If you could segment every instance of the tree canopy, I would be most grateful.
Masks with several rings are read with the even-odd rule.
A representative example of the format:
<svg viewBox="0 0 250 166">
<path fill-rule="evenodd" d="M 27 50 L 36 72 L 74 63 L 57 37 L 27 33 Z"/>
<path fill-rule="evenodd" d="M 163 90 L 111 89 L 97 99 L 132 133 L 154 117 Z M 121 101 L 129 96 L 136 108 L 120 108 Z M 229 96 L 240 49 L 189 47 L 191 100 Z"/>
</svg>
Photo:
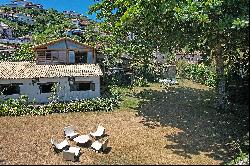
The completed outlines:
<svg viewBox="0 0 250 166">
<path fill-rule="evenodd" d="M 103 30 L 111 33 L 113 35 L 108 37 L 107 43 L 111 43 L 108 49 L 119 50 L 123 51 L 125 50 L 129 51 L 133 54 L 140 52 L 148 57 L 152 51 L 157 48 L 162 52 L 173 51 L 180 50 L 184 48 L 190 51 L 197 51 L 206 52 L 210 57 L 215 59 L 217 69 L 218 79 L 219 107 L 224 109 L 225 101 L 225 66 L 228 66 L 237 61 L 248 58 L 249 46 L 249 0 L 206 0 L 202 1 L 194 0 L 102 0 L 90 8 L 90 13 L 97 12 L 97 18 L 104 20 L 101 24 Z M 128 32 L 136 36 L 131 40 L 127 40 L 127 36 Z"/>
<path fill-rule="evenodd" d="M 97 18 L 105 20 L 103 21 L 102 28 L 116 36 L 116 39 L 121 38 L 121 34 L 126 36 L 126 32 L 131 32 L 136 36 L 135 41 L 153 48 L 159 47 L 161 50 L 172 49 L 179 49 L 189 46 L 190 48 L 202 50 L 213 49 L 219 45 L 225 49 L 223 50 L 231 50 L 238 48 L 247 48 L 249 40 L 248 34 L 249 20 L 249 0 L 230 0 L 226 1 L 218 0 L 197 1 L 187 0 L 183 1 L 175 0 L 149 0 L 145 1 L 141 0 L 103 0 L 91 7 L 90 12 L 97 12 Z"/>
</svg>

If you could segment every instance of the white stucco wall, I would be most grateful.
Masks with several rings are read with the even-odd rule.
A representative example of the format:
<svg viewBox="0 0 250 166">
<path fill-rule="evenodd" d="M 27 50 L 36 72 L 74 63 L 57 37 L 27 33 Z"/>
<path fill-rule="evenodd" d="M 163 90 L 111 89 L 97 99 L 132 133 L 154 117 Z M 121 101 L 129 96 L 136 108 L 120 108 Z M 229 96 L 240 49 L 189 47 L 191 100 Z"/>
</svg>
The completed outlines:
<svg viewBox="0 0 250 166">
<path fill-rule="evenodd" d="M 20 85 L 20 94 L 8 95 L 0 95 L 0 98 L 3 99 L 12 98 L 16 99 L 17 98 L 21 96 L 19 95 L 26 95 L 28 96 L 30 101 L 33 101 L 35 98 L 35 102 L 40 103 L 45 103 L 49 102 L 48 97 L 52 94 L 50 93 L 40 93 L 40 91 L 38 83 L 57 82 L 61 90 L 58 92 L 59 100 L 62 101 L 67 101 L 80 99 L 89 98 L 93 98 L 100 97 L 100 78 L 101 77 L 98 76 L 94 77 L 77 77 L 76 76 L 75 81 L 90 81 L 94 83 L 95 83 L 95 91 L 90 90 L 84 91 L 70 91 L 70 89 L 69 82 L 67 77 L 59 78 L 41 78 L 40 77 L 39 82 L 32 84 L 32 79 L 20 79 L 4 80 L 0 80 L 0 84 L 21 83 L 24 85 Z"/>
</svg>

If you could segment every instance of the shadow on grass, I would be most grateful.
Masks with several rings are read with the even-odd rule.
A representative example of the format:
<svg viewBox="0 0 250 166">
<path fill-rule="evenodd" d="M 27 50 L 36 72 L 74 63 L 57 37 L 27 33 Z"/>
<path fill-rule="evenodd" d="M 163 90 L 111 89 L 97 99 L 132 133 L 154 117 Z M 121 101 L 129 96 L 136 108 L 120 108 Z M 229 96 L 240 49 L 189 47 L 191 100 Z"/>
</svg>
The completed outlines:
<svg viewBox="0 0 250 166">
<path fill-rule="evenodd" d="M 243 111 L 238 114 L 222 113 L 216 110 L 212 107 L 214 94 L 212 91 L 188 88 L 180 87 L 169 87 L 166 89 L 161 91 L 153 90 L 144 90 L 135 96 L 141 99 L 141 100 L 137 109 L 138 111 L 138 115 L 143 117 L 142 123 L 150 128 L 154 128 L 160 126 L 170 126 L 174 128 L 178 128 L 179 132 L 175 134 L 166 134 L 165 138 L 175 144 L 171 145 L 166 145 L 165 148 L 172 149 L 174 153 L 183 156 L 187 158 L 191 158 L 191 155 L 198 155 L 202 152 L 205 152 L 208 156 L 213 158 L 216 160 L 221 160 L 225 163 L 232 159 L 235 152 L 239 152 L 234 145 L 230 144 L 233 140 L 243 139 L 242 138 L 249 130 L 248 120 L 249 116 L 247 111 L 243 112 Z"/>
<path fill-rule="evenodd" d="M 0 158 L 0 165 L 8 165 L 9 163 L 8 164 L 6 160 L 1 160 Z"/>
<path fill-rule="evenodd" d="M 112 148 L 113 147 L 107 147 L 103 152 L 103 154 L 109 154 L 111 152 Z"/>
</svg>

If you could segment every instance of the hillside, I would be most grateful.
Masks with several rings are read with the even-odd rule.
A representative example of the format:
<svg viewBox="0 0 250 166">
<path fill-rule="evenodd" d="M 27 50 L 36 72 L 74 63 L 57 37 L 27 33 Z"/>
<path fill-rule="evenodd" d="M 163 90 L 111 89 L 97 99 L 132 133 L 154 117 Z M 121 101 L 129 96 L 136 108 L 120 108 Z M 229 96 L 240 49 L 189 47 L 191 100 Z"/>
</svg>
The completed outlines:
<svg viewBox="0 0 250 166">
<path fill-rule="evenodd" d="M 61 37 L 69 36 L 82 42 L 86 42 L 86 35 L 87 34 L 83 35 L 86 31 L 88 25 L 89 28 L 93 21 L 82 15 L 73 13 L 72 11 L 68 12 L 59 12 L 53 9 L 40 9 L 34 8 L 30 9 L 22 7 L 12 8 L 4 6 L 0 6 L 0 23 L 6 26 L 11 30 L 12 36 L 1 35 L 1 24 L 0 27 L 0 43 L 5 40 L 4 44 L 14 46 L 18 50 L 13 53 L 9 54 L 0 53 L 0 60 L 12 60 L 16 61 L 29 59 L 33 56 L 25 56 L 27 50 L 29 53 L 32 52 L 29 48 L 34 45 L 57 39 Z M 7 41 L 13 41 L 15 40 L 21 41 L 21 43 L 12 43 Z M 20 51 L 22 52 L 21 58 L 16 56 L 20 56 Z M 23 42 L 25 38 L 26 42 Z M 24 48 L 25 50 L 19 50 Z"/>
<path fill-rule="evenodd" d="M 60 37 L 65 36 L 65 30 L 68 29 L 76 28 L 72 22 L 72 18 L 67 18 L 64 14 L 57 11 L 53 9 L 27 9 L 20 7 L 13 9 L 6 7 L 1 7 L 0 10 L 1 13 L 4 13 L 8 16 L 5 18 L 0 18 L 0 21 L 3 22 L 15 30 L 14 31 L 15 37 L 20 37 L 28 35 L 31 35 L 34 39 L 33 43 L 38 43 Z M 12 21 L 10 17 L 9 16 L 13 15 L 18 13 L 21 13 L 29 16 L 33 18 L 34 20 L 34 24 L 30 25 L 24 22 Z M 81 16 L 77 19 L 86 20 L 87 20 L 87 18 L 83 16 Z"/>
</svg>

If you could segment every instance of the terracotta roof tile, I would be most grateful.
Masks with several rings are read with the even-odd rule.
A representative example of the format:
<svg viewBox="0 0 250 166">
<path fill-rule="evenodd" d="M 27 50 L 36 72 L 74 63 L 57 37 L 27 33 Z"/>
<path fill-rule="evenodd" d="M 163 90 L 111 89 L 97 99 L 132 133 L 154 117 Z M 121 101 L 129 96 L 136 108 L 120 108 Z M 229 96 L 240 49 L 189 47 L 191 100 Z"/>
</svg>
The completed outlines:
<svg viewBox="0 0 250 166">
<path fill-rule="evenodd" d="M 81 76 L 98 76 L 103 75 L 103 74 L 99 66 L 100 65 L 92 64 L 84 64 L 64 65 L 38 65 L 34 63 L 36 62 L 0 62 L 0 79 L 12 79 L 33 78 L 52 78 L 57 77 L 55 78 L 63 77 L 67 77 L 76 76 L 74 77 Z"/>
</svg>

